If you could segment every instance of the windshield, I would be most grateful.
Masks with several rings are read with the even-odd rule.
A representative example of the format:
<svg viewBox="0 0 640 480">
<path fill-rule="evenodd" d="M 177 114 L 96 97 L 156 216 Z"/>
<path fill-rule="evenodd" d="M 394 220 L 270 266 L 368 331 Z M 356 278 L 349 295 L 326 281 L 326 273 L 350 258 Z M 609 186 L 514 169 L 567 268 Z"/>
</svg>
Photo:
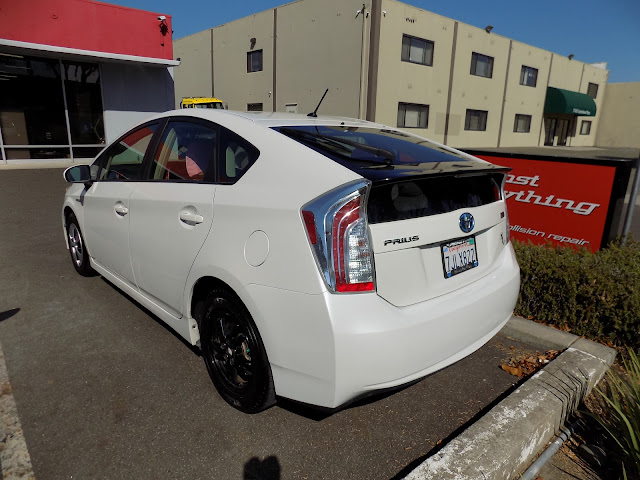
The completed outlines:
<svg viewBox="0 0 640 480">
<path fill-rule="evenodd" d="M 442 162 L 458 162 L 465 157 L 433 144 L 422 138 L 395 130 L 366 127 L 338 126 L 321 126 L 310 125 L 300 126 L 274 127 L 277 131 L 324 154 L 339 160 L 364 163 L 378 164 L 382 166 L 397 165 L 415 165 L 423 163 Z"/>
</svg>

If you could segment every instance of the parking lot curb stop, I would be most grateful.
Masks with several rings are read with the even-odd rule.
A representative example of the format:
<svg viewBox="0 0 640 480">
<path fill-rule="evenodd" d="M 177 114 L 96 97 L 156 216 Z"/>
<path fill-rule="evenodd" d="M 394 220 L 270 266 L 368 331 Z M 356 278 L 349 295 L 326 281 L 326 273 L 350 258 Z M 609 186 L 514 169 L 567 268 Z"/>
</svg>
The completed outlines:
<svg viewBox="0 0 640 480">
<path fill-rule="evenodd" d="M 502 333 L 518 340 L 525 341 L 540 331 L 535 344 L 553 344 L 555 348 L 564 343 L 567 348 L 557 358 L 522 384 L 506 398 L 436 453 L 428 458 L 404 478 L 408 480 L 438 479 L 443 480 L 511 480 L 517 477 L 555 436 L 569 416 L 602 378 L 613 362 L 616 353 L 614 349 L 556 330 L 522 319 L 512 319 Z"/>
</svg>

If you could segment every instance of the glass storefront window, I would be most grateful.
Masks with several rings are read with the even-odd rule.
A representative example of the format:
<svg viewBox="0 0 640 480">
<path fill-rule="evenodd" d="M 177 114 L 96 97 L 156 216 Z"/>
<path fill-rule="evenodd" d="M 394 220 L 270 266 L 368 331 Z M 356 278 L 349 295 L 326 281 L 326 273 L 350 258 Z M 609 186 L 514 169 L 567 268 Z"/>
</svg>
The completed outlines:
<svg viewBox="0 0 640 480">
<path fill-rule="evenodd" d="M 90 145 L 104 143 L 105 138 L 104 131 L 99 65 L 97 64 L 72 62 L 62 62 L 65 75 L 65 88 L 72 144 L 83 145 Z"/>
<path fill-rule="evenodd" d="M 29 57 L 0 55 L 0 124 L 5 145 L 63 145 L 68 144 L 60 69 L 58 60 L 37 59 Z"/>
<path fill-rule="evenodd" d="M 46 148 L 42 147 L 38 148 L 5 148 L 5 154 L 8 160 L 36 159 L 40 160 L 59 159 L 66 159 L 70 158 L 70 149 L 67 147 L 50 147 Z"/>
<path fill-rule="evenodd" d="M 0 52 L 0 129 L 5 155 L 5 160 L 70 158 L 73 150 L 73 157 L 90 158 L 100 151 L 105 142 L 105 134 L 99 64 L 33 57 Z"/>
<path fill-rule="evenodd" d="M 74 145 L 73 150 L 74 159 L 91 159 L 97 156 L 101 152 L 104 147 L 100 146 L 101 147 L 75 147 Z"/>
</svg>

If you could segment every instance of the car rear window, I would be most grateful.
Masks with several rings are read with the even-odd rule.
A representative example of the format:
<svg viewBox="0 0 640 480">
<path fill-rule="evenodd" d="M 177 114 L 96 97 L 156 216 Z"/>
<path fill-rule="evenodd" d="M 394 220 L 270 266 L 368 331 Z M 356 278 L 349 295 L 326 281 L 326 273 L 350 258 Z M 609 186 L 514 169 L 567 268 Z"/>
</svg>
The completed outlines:
<svg viewBox="0 0 640 480">
<path fill-rule="evenodd" d="M 273 127 L 279 132 L 337 161 L 366 164 L 395 165 L 412 165 L 424 163 L 453 162 L 469 162 L 468 158 L 434 144 L 420 137 L 408 134 L 397 130 L 366 127 L 342 126 L 306 125 L 302 126 L 291 126 Z"/>
<path fill-rule="evenodd" d="M 504 177 L 504 173 L 487 173 L 482 175 L 460 176 L 455 175 L 418 178 L 412 180 L 392 181 L 373 185 L 369 197 L 367 206 L 369 222 L 373 224 L 418 218 L 446 213 L 461 209 L 483 206 L 501 200 L 501 190 L 500 186 Z"/>
</svg>

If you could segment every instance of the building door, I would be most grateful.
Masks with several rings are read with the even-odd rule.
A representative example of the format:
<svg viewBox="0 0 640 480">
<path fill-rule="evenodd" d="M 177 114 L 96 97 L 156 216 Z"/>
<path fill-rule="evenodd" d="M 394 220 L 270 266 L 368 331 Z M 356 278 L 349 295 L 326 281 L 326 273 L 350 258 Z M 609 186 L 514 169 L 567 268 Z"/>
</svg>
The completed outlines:
<svg viewBox="0 0 640 480">
<path fill-rule="evenodd" d="M 556 145 L 561 146 L 565 146 L 567 143 L 567 138 L 569 133 L 570 121 L 569 119 L 559 119 L 557 125 L 557 140 Z"/>
<path fill-rule="evenodd" d="M 570 136 L 572 136 L 573 120 L 570 116 L 553 116 L 555 117 L 544 116 L 545 134 L 544 146 L 566 146 Z"/>
<path fill-rule="evenodd" d="M 549 146 L 553 146 L 554 144 L 557 121 L 556 118 L 545 117 L 545 140 L 544 145 Z"/>
</svg>

